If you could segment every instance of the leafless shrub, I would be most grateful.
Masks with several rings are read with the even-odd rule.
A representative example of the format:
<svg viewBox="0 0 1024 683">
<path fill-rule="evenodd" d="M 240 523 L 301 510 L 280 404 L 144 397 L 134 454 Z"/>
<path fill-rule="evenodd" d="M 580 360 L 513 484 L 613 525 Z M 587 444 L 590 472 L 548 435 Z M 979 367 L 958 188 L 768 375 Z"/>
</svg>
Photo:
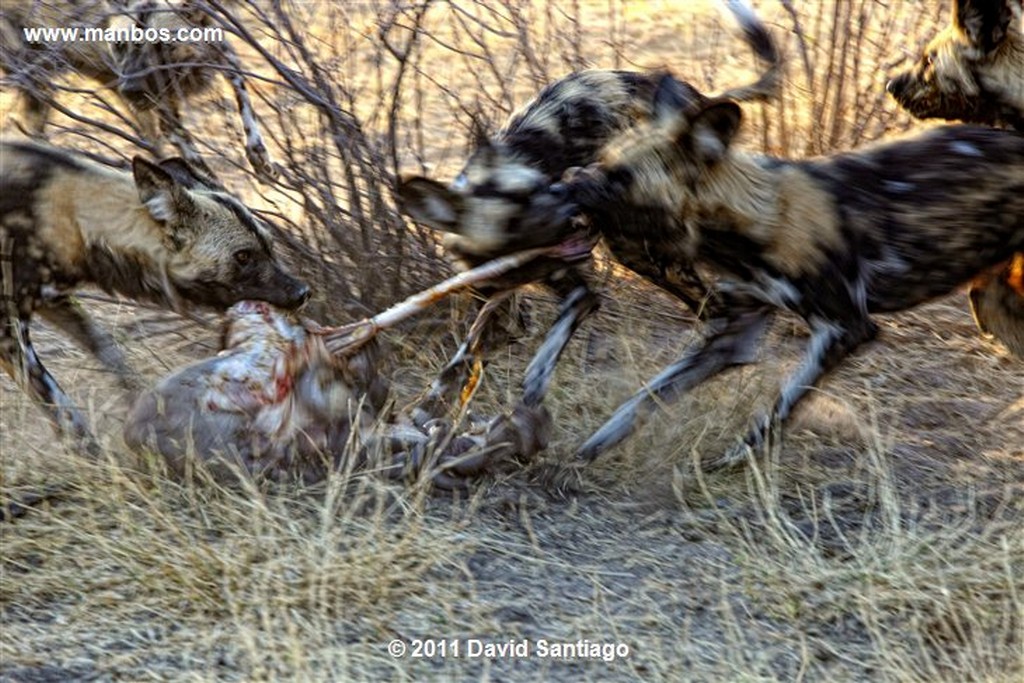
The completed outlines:
<svg viewBox="0 0 1024 683">
<path fill-rule="evenodd" d="M 892 105 L 884 89 L 885 76 L 906 58 L 904 51 L 908 36 L 929 34 L 938 24 L 940 3 L 894 2 L 887 0 L 859 0 L 794 4 L 793 0 L 780 0 L 792 29 L 783 34 L 791 60 L 790 82 L 779 107 L 790 116 L 780 116 L 776 136 L 766 143 L 784 152 L 803 156 L 856 147 L 891 132 L 905 130 L 913 125 L 912 120 Z M 766 116 L 763 120 L 766 131 L 770 126 Z"/>
</svg>

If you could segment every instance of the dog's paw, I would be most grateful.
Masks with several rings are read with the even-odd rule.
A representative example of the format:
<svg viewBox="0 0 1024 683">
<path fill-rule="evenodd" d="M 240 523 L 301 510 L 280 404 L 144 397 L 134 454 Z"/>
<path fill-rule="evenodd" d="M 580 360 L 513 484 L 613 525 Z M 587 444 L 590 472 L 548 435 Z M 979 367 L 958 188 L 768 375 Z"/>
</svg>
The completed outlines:
<svg viewBox="0 0 1024 683">
<path fill-rule="evenodd" d="M 277 179 L 281 174 L 281 168 L 271 160 L 269 153 L 265 146 L 261 144 L 256 146 L 250 146 L 246 148 L 246 156 L 250 164 L 258 177 L 266 181 L 271 182 Z"/>
</svg>

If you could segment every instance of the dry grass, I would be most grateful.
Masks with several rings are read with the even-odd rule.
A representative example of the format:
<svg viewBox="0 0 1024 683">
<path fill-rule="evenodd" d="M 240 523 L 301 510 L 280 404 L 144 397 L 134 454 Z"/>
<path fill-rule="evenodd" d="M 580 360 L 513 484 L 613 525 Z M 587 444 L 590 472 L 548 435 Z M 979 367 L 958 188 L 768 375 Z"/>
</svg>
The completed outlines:
<svg viewBox="0 0 1024 683">
<path fill-rule="evenodd" d="M 685 310 L 631 278 L 609 274 L 602 311 L 570 347 L 549 400 L 558 430 L 546 459 L 508 478 L 483 482 L 468 500 L 441 498 L 345 472 L 314 489 L 227 491 L 205 481 L 174 483 L 155 465 L 125 454 L 118 437 L 124 406 L 96 363 L 41 325 L 35 335 L 42 359 L 93 417 L 108 444 L 108 458 L 96 463 L 65 455 L 26 397 L 0 377 L 0 495 L 52 482 L 65 487 L 62 495 L 0 530 L 0 680 L 620 680 L 1017 681 L 1024 675 L 1024 379 L 1020 363 L 976 336 L 962 294 L 882 321 L 882 336 L 822 385 L 766 459 L 740 471 L 699 476 L 693 462 L 728 445 L 754 408 L 765 405 L 805 338 L 798 322 L 782 318 L 770 334 L 763 365 L 727 374 L 658 415 L 628 442 L 584 472 L 552 471 L 639 383 L 677 356 L 696 333 Z M 381 43 L 405 44 L 418 4 L 284 5 L 299 26 L 332 27 L 309 33 L 362 151 L 353 156 L 330 131 L 339 121 L 288 86 L 254 47 L 239 43 L 244 63 L 262 77 L 255 87 L 277 160 L 317 185 L 307 198 L 286 186 L 257 186 L 245 172 L 230 124 L 206 128 L 216 167 L 230 185 L 327 255 L 326 266 L 307 272 L 329 294 L 320 301 L 324 317 L 343 318 L 445 271 L 427 238 L 411 233 L 402 278 L 386 249 L 403 233 L 389 207 L 377 233 L 363 234 L 351 197 L 390 206 L 386 177 L 394 163 L 448 177 L 460 164 L 469 117 L 479 108 L 496 121 L 550 79 L 585 61 L 595 66 L 669 66 L 708 91 L 734 84 L 753 72 L 750 57 L 700 2 L 433 3 L 404 67 Z M 885 70 L 945 18 L 924 2 L 795 3 L 808 58 L 783 6 L 761 2 L 790 60 L 784 104 L 751 111 L 747 145 L 804 154 L 851 146 L 909 126 L 881 94 Z M 628 644 L 630 656 L 617 660 L 391 658 L 385 644 L 394 639 L 595 640 Z M 128 343 L 133 363 L 152 378 L 213 348 L 214 334 L 130 306 L 87 302 Z M 464 329 L 463 305 L 456 301 L 429 322 L 388 335 L 399 403 L 422 389 Z M 528 337 L 492 363 L 476 401 L 484 413 L 509 403 L 538 335 L 553 313 L 552 301 L 533 293 Z M 240 3 L 238 14 L 266 49 L 312 82 L 316 71 L 266 28 L 270 7 Z M 69 146 L 89 146 L 90 128 L 56 119 L 52 139 Z M 392 291 L 373 291 L 349 265 L 361 250 Z M 210 97 L 192 117 L 228 121 L 220 97 Z M 350 166 L 377 178 L 377 189 L 344 176 Z M 107 153 L 126 153 L 124 145 L 104 138 Z M 345 209 L 332 215 L 331 192 Z"/>
</svg>

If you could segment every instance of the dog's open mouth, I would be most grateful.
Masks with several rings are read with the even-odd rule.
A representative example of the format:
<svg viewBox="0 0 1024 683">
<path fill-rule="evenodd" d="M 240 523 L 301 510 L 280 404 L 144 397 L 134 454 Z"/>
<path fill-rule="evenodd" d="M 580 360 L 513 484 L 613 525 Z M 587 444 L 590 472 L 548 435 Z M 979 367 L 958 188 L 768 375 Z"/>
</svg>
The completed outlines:
<svg viewBox="0 0 1024 683">
<path fill-rule="evenodd" d="M 574 233 L 553 247 L 554 254 L 563 260 L 569 262 L 574 262 L 584 260 L 590 256 L 597 241 L 596 237 L 586 232 L 581 231 Z"/>
</svg>

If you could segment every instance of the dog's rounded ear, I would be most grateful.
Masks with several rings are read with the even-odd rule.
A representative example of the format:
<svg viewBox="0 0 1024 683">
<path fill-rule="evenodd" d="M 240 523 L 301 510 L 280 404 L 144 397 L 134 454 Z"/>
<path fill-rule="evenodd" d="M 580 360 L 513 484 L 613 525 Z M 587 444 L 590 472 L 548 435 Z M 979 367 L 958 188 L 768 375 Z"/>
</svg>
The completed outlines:
<svg viewBox="0 0 1024 683">
<path fill-rule="evenodd" d="M 460 216 L 462 212 L 462 198 L 437 181 L 421 176 L 409 176 L 401 179 L 396 189 L 399 209 L 416 221 L 435 229 L 447 232 L 458 232 Z"/>
<path fill-rule="evenodd" d="M 653 105 L 654 119 L 660 121 L 668 121 L 683 115 L 697 104 L 703 97 L 695 88 L 688 83 L 678 80 L 671 74 L 666 72 L 659 79 L 654 94 Z"/>
<path fill-rule="evenodd" d="M 172 221 L 177 215 L 178 184 L 173 176 L 158 165 L 151 162 L 140 156 L 135 156 L 132 161 L 132 170 L 140 200 L 155 220 L 162 222 Z"/>
<path fill-rule="evenodd" d="M 972 46 L 982 51 L 982 54 L 988 54 L 997 48 L 1006 37 L 1010 24 L 1014 19 L 1014 11 L 1012 4 L 1017 0 L 953 0 L 953 24 L 970 42 Z"/>
<path fill-rule="evenodd" d="M 713 101 L 705 106 L 692 117 L 690 130 L 686 135 L 692 142 L 693 150 L 706 164 L 712 164 L 722 160 L 740 127 L 742 119 L 741 107 L 731 99 Z"/>
<path fill-rule="evenodd" d="M 164 226 L 165 231 L 175 249 L 180 249 L 185 240 L 183 230 L 191 230 L 191 222 L 189 218 L 195 210 L 194 200 L 188 193 L 186 186 L 178 182 L 177 178 L 160 165 L 153 163 L 137 155 L 132 162 L 132 170 L 140 200 L 153 219 Z"/>
<path fill-rule="evenodd" d="M 187 161 L 179 157 L 174 157 L 158 161 L 159 167 L 167 173 L 180 185 L 188 189 L 196 189 L 201 188 L 217 190 L 224 190 L 219 182 L 195 170 Z"/>
</svg>

